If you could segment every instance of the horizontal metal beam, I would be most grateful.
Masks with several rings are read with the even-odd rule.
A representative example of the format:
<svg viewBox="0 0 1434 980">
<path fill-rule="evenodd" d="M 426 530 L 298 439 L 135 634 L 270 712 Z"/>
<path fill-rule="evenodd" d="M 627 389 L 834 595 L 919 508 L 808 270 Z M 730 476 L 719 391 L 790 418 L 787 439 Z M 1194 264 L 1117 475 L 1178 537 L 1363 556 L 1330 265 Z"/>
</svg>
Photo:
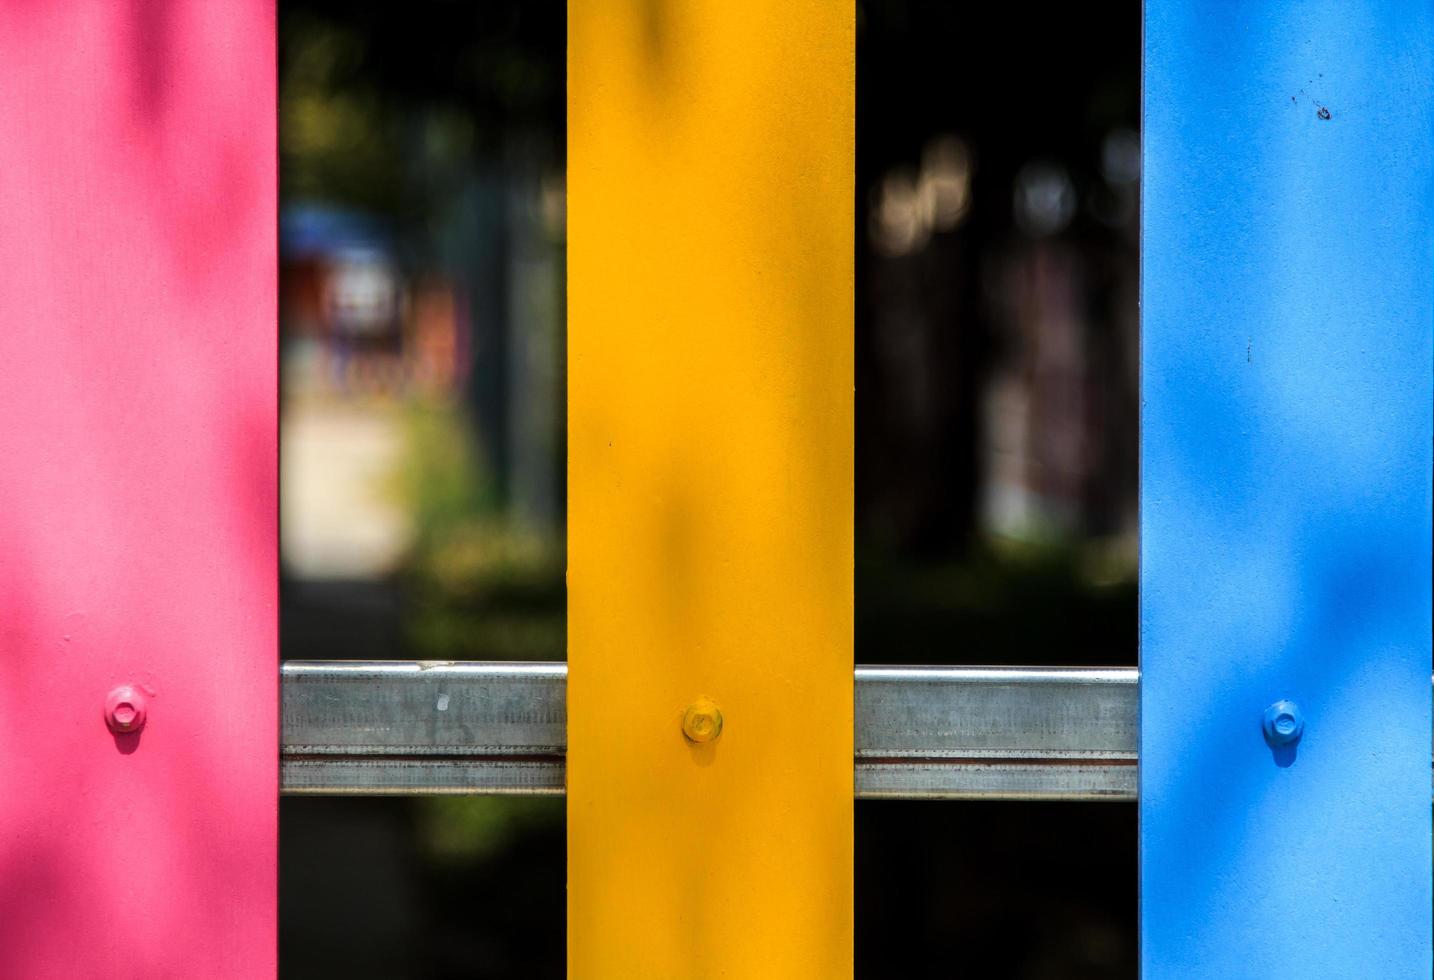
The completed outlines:
<svg viewBox="0 0 1434 980">
<path fill-rule="evenodd" d="M 859 667 L 856 671 L 856 791 L 858 798 L 1135 800 L 1137 791 L 1138 673 L 1134 668 L 1062 669 L 926 667 Z"/>
<path fill-rule="evenodd" d="M 282 665 L 281 785 L 284 793 L 380 795 L 387 794 L 562 794 L 566 740 L 566 663 L 416 662 L 343 662 L 289 661 Z"/>
<path fill-rule="evenodd" d="M 282 788 L 293 794 L 562 794 L 564 782 L 566 665 L 559 663 L 416 662 L 290 662 L 283 664 Z M 1057 669 L 925 667 L 857 667 L 855 791 L 858 798 L 1135 800 L 1138 673 L 1134 668 Z"/>
</svg>

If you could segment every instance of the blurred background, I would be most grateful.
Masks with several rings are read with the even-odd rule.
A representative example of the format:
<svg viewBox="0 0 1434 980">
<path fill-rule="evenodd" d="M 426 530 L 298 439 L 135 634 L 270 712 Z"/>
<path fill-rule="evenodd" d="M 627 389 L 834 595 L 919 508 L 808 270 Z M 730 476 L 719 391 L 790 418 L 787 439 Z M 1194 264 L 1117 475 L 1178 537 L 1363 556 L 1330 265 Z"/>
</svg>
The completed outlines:
<svg viewBox="0 0 1434 980">
<path fill-rule="evenodd" d="M 282 653 L 289 659 L 564 659 L 564 4 L 563 0 L 280 0 Z M 862 0 L 858 3 L 856 661 L 866 663 L 1134 665 L 1138 382 L 1139 3 L 966 5 L 932 0 Z M 287 977 L 558 977 L 564 972 L 565 893 L 563 801 L 492 798 L 281 799 L 281 966 Z M 1136 824 L 1133 804 L 857 802 L 857 967 L 859 976 L 1119 977 L 1136 975 Z"/>
</svg>

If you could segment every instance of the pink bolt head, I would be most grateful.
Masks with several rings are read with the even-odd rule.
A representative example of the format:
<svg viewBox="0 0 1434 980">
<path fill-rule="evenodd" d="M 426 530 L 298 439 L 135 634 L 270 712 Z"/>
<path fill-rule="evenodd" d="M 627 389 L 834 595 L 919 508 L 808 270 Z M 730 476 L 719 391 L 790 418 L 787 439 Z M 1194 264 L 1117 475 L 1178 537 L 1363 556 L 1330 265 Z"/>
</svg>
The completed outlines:
<svg viewBox="0 0 1434 980">
<path fill-rule="evenodd" d="M 129 685 L 122 685 L 112 690 L 107 697 L 105 707 L 105 720 L 110 730 L 116 734 L 137 734 L 145 725 L 147 709 L 145 696 L 141 691 Z"/>
</svg>

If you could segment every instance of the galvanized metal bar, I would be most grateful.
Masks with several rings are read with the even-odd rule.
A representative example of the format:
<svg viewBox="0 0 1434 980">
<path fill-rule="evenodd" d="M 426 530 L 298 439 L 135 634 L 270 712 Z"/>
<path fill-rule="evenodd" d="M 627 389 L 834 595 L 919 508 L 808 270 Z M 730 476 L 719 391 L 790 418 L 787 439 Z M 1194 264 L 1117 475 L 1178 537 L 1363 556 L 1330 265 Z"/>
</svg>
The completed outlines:
<svg viewBox="0 0 1434 980">
<path fill-rule="evenodd" d="M 288 662 L 283 667 L 283 790 L 303 794 L 560 794 L 564 785 L 566 664 Z M 1134 800 L 1138 673 L 1133 669 L 1030 669 L 931 667 L 859 667 L 856 671 L 856 795 L 861 798 Z"/>
<path fill-rule="evenodd" d="M 378 795 L 466 793 L 555 795 L 563 793 L 566 738 L 566 663 L 292 662 L 282 665 L 282 788 L 285 793 Z"/>
<path fill-rule="evenodd" d="M 859 667 L 856 672 L 856 794 L 859 798 L 1135 800 L 1136 796 L 1136 756 L 1138 673 L 1134 668 L 1060 669 L 925 667 Z"/>
</svg>

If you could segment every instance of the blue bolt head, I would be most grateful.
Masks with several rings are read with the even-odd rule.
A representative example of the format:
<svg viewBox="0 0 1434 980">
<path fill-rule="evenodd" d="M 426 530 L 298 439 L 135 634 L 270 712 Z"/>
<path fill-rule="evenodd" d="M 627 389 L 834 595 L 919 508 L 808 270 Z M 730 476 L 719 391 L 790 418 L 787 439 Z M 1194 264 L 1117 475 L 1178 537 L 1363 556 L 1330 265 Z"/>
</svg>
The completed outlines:
<svg viewBox="0 0 1434 980">
<path fill-rule="evenodd" d="M 1301 710 L 1295 702 L 1287 700 L 1279 700 L 1269 706 L 1264 713 L 1262 726 L 1265 739 L 1273 747 L 1288 745 L 1300 739 L 1304 729 L 1304 720 Z"/>
</svg>

